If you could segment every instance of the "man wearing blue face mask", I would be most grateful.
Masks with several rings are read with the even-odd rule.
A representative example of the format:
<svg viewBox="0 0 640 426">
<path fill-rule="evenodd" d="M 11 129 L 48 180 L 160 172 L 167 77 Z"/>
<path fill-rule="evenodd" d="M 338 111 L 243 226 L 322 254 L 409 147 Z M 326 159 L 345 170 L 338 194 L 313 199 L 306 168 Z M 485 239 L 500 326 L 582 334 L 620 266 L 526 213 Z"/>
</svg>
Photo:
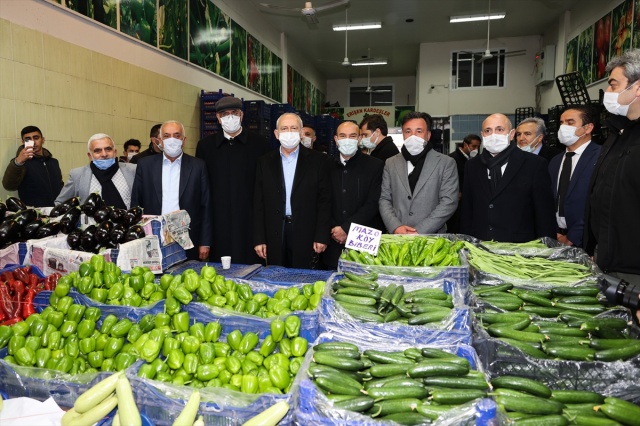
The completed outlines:
<svg viewBox="0 0 640 426">
<path fill-rule="evenodd" d="M 352 223 L 385 230 L 379 214 L 378 205 L 384 164 L 381 160 L 362 153 L 358 149 L 359 128 L 354 122 L 342 122 L 338 127 L 334 138 L 340 153 L 339 158 L 331 163 L 332 200 L 331 231 L 331 241 L 327 249 L 323 254 L 323 262 L 328 269 L 336 269 L 339 257 L 344 247 L 349 230 Z"/>
<path fill-rule="evenodd" d="M 111 137 L 103 133 L 99 133 L 90 137 L 88 144 L 88 151 L 87 155 L 91 161 L 89 165 L 70 170 L 70 177 L 55 201 L 56 204 L 61 203 L 72 197 L 79 197 L 81 205 L 87 199 L 90 194 L 96 192 L 100 193 L 106 205 L 126 209 L 131 207 L 131 192 L 135 175 L 136 165 L 116 162 L 117 152 L 114 142 Z"/>
<path fill-rule="evenodd" d="M 458 180 L 456 164 L 453 159 L 433 150 L 429 142 L 432 120 L 429 114 L 413 111 L 404 116 L 402 126 L 404 142 L 400 153 L 390 158 L 385 162 L 379 206 L 381 216 L 388 232 L 398 234 L 428 234 L 445 232 L 447 220 L 453 215 L 458 204 Z"/>
</svg>

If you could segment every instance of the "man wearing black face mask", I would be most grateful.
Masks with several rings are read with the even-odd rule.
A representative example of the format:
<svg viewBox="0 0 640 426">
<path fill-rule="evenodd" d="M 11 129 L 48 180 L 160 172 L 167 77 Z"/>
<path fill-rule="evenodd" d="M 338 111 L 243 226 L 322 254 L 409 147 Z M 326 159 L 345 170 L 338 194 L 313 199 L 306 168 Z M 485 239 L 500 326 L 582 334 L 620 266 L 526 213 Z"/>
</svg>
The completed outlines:
<svg viewBox="0 0 640 426">
<path fill-rule="evenodd" d="M 79 197 L 81 204 L 85 202 L 89 195 L 94 192 L 100 193 L 106 205 L 126 209 L 131 207 L 131 191 L 135 175 L 136 166 L 126 163 L 120 163 L 116 161 L 117 151 L 111 137 L 102 133 L 92 135 L 88 142 L 88 156 L 91 161 L 89 165 L 71 170 L 69 179 L 56 199 L 55 204 L 61 203 L 72 197 Z"/>
</svg>

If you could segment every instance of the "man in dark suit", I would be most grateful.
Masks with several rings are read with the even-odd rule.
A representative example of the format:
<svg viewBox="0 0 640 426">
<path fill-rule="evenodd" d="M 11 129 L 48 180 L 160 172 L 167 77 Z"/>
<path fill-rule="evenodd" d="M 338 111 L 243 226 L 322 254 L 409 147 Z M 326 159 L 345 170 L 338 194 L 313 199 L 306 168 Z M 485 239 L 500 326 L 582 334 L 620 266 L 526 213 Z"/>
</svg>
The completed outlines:
<svg viewBox="0 0 640 426">
<path fill-rule="evenodd" d="M 458 174 L 459 188 L 458 199 L 460 200 L 462 196 L 462 190 L 464 182 L 464 169 L 466 164 L 469 159 L 475 157 L 478 153 L 479 148 L 481 144 L 481 140 L 480 136 L 473 134 L 468 134 L 463 140 L 462 145 L 448 156 L 455 160 Z M 460 233 L 460 216 L 461 204 L 459 203 L 457 208 L 452 217 L 447 222 L 447 231 L 450 233 Z"/>
<path fill-rule="evenodd" d="M 562 152 L 562 151 L 554 147 L 549 146 L 543 143 L 546 127 L 544 122 L 541 118 L 535 117 L 531 117 L 523 120 L 517 126 L 515 137 L 519 148 L 526 152 L 530 152 L 550 161 L 553 157 Z"/>
<path fill-rule="evenodd" d="M 379 159 L 384 162 L 389 158 L 401 153 L 391 138 L 388 134 L 388 126 L 383 116 L 379 114 L 373 114 L 364 118 L 360 123 L 361 137 L 361 142 L 362 146 L 368 149 L 371 156 Z"/>
<path fill-rule="evenodd" d="M 234 263 L 243 264 L 254 264 L 260 261 L 253 249 L 253 202 L 256 166 L 258 159 L 268 151 L 268 144 L 263 138 L 241 125 L 243 117 L 241 100 L 231 96 L 220 98 L 216 104 L 216 115 L 221 127 L 220 131 L 199 141 L 196 150 L 196 157 L 204 160 L 207 166 L 210 183 L 211 203 L 224 208 L 213 208 L 211 212 L 212 229 L 210 258 L 217 261 L 223 256 L 231 256 Z"/>
<path fill-rule="evenodd" d="M 362 153 L 358 149 L 358 142 L 359 128 L 355 123 L 346 121 L 339 125 L 336 132 L 335 140 L 340 152 L 339 158 L 331 163 L 332 204 L 331 227 L 331 235 L 332 239 L 327 249 L 323 254 L 323 262 L 328 269 L 336 269 L 339 257 L 345 245 L 348 232 L 352 223 L 384 230 L 378 207 L 384 163 L 380 160 Z"/>
<path fill-rule="evenodd" d="M 590 179 L 600 152 L 600 146 L 590 140 L 598 114 L 588 105 L 571 106 L 563 112 L 560 118 L 560 126 L 558 137 L 561 143 L 567 147 L 566 152 L 558 155 L 552 159 L 549 165 L 553 194 L 556 201 L 557 209 L 556 215 L 558 227 L 557 240 L 564 244 L 582 247 L 584 227 L 584 216 L 588 195 Z"/>
<path fill-rule="evenodd" d="M 280 149 L 269 152 L 258 160 L 256 175 L 254 206 L 254 248 L 259 257 L 263 258 L 268 265 L 279 265 L 295 268 L 313 268 L 317 263 L 320 255 L 326 248 L 330 240 L 331 193 L 328 167 L 329 163 L 324 155 L 300 145 L 301 133 L 303 125 L 299 116 L 292 113 L 284 113 L 278 120 L 274 132 L 281 145 Z"/>
<path fill-rule="evenodd" d="M 461 221 L 461 232 L 484 240 L 493 240 L 507 242 L 526 242 L 545 236 L 555 238 L 554 206 L 546 160 L 518 149 L 516 143 L 510 143 L 513 133 L 512 124 L 504 114 L 492 114 L 484 120 L 482 128 L 484 152 L 468 161 L 465 170 L 465 180 L 463 189 Z"/>
<path fill-rule="evenodd" d="M 183 125 L 175 121 L 166 121 L 160 129 L 160 136 L 163 147 L 163 154 L 144 157 L 138 162 L 132 194 L 132 205 L 143 207 L 145 214 L 158 215 L 169 213 L 178 210 L 186 210 L 190 217 L 189 235 L 195 247 L 187 251 L 187 257 L 192 260 L 204 260 L 208 258 L 211 239 L 211 209 L 209 187 L 209 179 L 204 161 L 182 152 L 186 139 Z"/>
</svg>

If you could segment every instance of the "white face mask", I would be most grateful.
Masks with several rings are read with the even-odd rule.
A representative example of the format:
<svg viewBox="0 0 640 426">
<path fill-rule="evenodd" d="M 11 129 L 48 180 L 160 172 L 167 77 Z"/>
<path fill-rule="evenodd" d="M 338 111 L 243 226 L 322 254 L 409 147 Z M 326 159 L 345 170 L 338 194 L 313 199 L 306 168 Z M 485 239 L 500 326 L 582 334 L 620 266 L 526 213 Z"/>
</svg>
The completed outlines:
<svg viewBox="0 0 640 426">
<path fill-rule="evenodd" d="M 407 150 L 410 154 L 414 156 L 420 154 L 424 149 L 425 140 L 415 135 L 411 135 L 406 139 L 404 141 L 404 145 Z"/>
<path fill-rule="evenodd" d="M 182 153 L 182 149 L 183 141 L 179 139 L 175 138 L 169 138 L 163 140 L 163 150 L 167 157 L 178 157 Z"/>
<path fill-rule="evenodd" d="M 129 152 L 128 154 L 127 152 L 127 158 L 129 161 L 138 153 L 133 152 Z"/>
<path fill-rule="evenodd" d="M 301 138 L 301 143 L 304 147 L 312 149 L 312 138 L 306 136 Z"/>
<path fill-rule="evenodd" d="M 470 150 L 469 155 L 470 158 L 474 158 L 478 153 L 478 149 L 473 149 L 475 150 Z"/>
<path fill-rule="evenodd" d="M 536 146 L 536 141 L 538 137 L 536 137 L 531 143 L 523 147 L 518 146 L 522 151 L 527 152 L 534 152 L 537 147 Z"/>
<path fill-rule="evenodd" d="M 231 134 L 237 132 L 239 129 L 240 131 L 241 123 L 240 117 L 232 114 L 222 117 L 221 118 L 221 124 L 224 131 Z"/>
<path fill-rule="evenodd" d="M 300 133 L 296 132 L 280 132 L 278 138 L 280 142 L 282 147 L 286 149 L 295 149 L 299 144 L 301 139 L 300 137 Z"/>
<path fill-rule="evenodd" d="M 363 137 L 361 139 L 361 143 L 364 148 L 371 149 L 375 149 L 377 145 L 377 137 L 376 139 L 376 143 L 371 140 L 375 138 L 374 137 L 375 132 L 373 132 L 370 137 L 367 138 Z"/>
<path fill-rule="evenodd" d="M 505 134 L 503 135 L 494 133 L 489 136 L 483 137 L 483 144 L 484 148 L 492 154 L 497 154 L 505 150 L 509 145 L 509 134 Z"/>
<path fill-rule="evenodd" d="M 621 94 L 633 87 L 636 83 L 632 84 L 619 93 L 613 92 L 605 92 L 603 99 L 603 104 L 608 111 L 613 114 L 622 116 L 626 116 L 630 106 L 637 98 L 637 97 L 633 99 L 630 104 L 626 105 L 621 105 L 618 101 L 620 93 Z"/>
<path fill-rule="evenodd" d="M 343 156 L 348 157 L 352 156 L 356 153 L 358 146 L 358 139 L 337 139 L 338 148 L 340 152 Z"/>
<path fill-rule="evenodd" d="M 574 144 L 581 136 L 576 135 L 577 127 L 562 124 L 560 127 L 558 133 L 558 138 L 561 143 L 566 146 L 570 146 Z"/>
</svg>

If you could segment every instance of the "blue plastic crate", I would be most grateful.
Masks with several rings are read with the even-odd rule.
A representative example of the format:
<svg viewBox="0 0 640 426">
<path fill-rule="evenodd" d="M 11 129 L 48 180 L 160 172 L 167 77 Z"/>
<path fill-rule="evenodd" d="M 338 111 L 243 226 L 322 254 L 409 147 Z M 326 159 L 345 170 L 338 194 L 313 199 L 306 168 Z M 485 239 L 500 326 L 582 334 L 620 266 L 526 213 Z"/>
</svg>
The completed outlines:
<svg viewBox="0 0 640 426">
<path fill-rule="evenodd" d="M 327 281 L 333 272 L 333 271 L 314 270 L 306 269 L 296 269 L 277 266 L 262 267 L 256 274 L 251 277 L 252 280 L 264 282 L 277 285 L 294 285 L 304 283 L 313 283 L 316 281 Z"/>
<path fill-rule="evenodd" d="M 0 273 L 2 273 L 8 271 L 12 271 L 20 268 L 25 267 L 25 265 L 9 264 L 4 266 L 4 268 L 0 269 Z M 46 277 L 42 271 L 36 266 L 35 265 L 31 265 L 31 271 L 39 277 L 41 278 L 45 278 Z"/>
<path fill-rule="evenodd" d="M 243 107 L 245 116 L 256 116 L 261 118 L 270 119 L 271 113 L 271 105 L 266 103 L 265 101 L 257 100 L 252 101 L 244 101 Z"/>
<path fill-rule="evenodd" d="M 212 266 L 216 269 L 217 274 L 222 275 L 226 278 L 235 279 L 248 279 L 256 273 L 262 266 L 258 264 L 251 265 L 231 264 L 229 269 L 223 269 L 221 263 L 209 262 L 203 262 L 190 260 L 168 269 L 166 272 L 174 275 L 181 274 L 188 269 L 192 269 L 199 274 L 201 270 L 205 265 Z"/>
</svg>

